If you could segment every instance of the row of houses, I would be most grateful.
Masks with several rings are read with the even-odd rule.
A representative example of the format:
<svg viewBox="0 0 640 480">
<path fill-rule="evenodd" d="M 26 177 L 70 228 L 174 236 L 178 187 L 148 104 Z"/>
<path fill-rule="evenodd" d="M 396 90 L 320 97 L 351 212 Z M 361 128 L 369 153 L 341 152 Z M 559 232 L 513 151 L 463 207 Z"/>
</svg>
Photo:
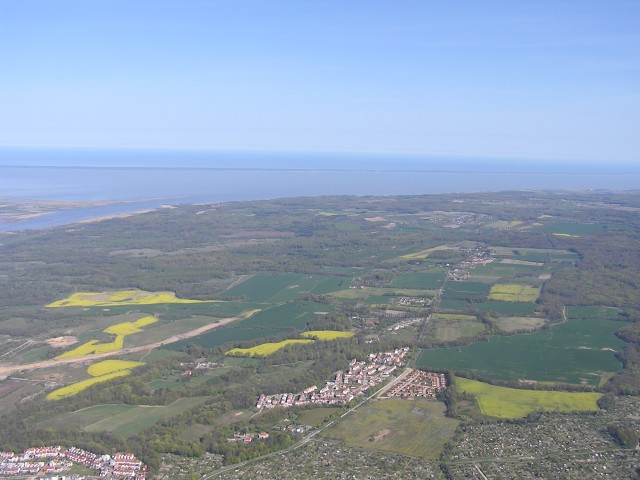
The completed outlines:
<svg viewBox="0 0 640 480">
<path fill-rule="evenodd" d="M 395 371 L 398 367 L 403 366 L 403 360 L 409 351 L 407 347 L 389 352 L 381 352 L 374 354 L 370 354 L 366 361 L 358 361 L 354 358 L 350 363 L 346 371 L 341 371 L 336 372 L 333 380 L 326 382 L 326 386 L 320 389 L 314 385 L 298 393 L 283 393 L 271 395 L 260 394 L 256 406 L 259 410 L 280 407 L 285 408 L 312 404 L 325 405 L 342 405 L 365 393 L 370 388 L 387 380 L 388 376 Z"/>
<path fill-rule="evenodd" d="M 410 369 L 408 375 L 391 388 L 386 394 L 389 397 L 435 397 L 437 392 L 446 388 L 447 384 L 445 375 L 441 373 L 427 372 L 419 370 Z"/>
<path fill-rule="evenodd" d="M 76 447 L 64 448 L 60 446 L 30 447 L 21 454 L 12 452 L 0 452 L 0 475 L 5 476 L 17 475 L 58 474 L 68 471 L 75 464 L 82 465 L 97 470 L 100 476 L 105 478 L 122 479 L 146 480 L 147 467 L 131 453 L 118 453 L 113 456 L 107 455 L 99 455 Z"/>
</svg>

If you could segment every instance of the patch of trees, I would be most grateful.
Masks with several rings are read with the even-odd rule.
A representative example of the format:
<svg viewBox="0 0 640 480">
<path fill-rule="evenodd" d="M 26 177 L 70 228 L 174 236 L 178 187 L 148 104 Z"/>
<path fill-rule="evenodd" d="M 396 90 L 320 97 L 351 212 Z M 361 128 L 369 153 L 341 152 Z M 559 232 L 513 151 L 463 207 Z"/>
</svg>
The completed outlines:
<svg viewBox="0 0 640 480">
<path fill-rule="evenodd" d="M 638 440 L 639 436 L 637 431 L 630 427 L 614 425 L 609 425 L 607 428 L 607 432 L 611 435 L 616 442 L 624 448 L 631 449 L 635 449 L 638 445 Z"/>
</svg>

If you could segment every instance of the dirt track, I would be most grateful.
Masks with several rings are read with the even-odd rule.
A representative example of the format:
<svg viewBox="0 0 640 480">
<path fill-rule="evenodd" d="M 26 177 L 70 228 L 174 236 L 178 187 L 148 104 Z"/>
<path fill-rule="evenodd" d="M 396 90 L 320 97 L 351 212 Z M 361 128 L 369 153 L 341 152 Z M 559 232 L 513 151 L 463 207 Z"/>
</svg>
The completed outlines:
<svg viewBox="0 0 640 480">
<path fill-rule="evenodd" d="M 66 364 L 78 363 L 112 356 L 121 355 L 149 350 L 185 339 L 193 337 L 210 330 L 223 326 L 240 318 L 241 317 L 229 317 L 182 334 L 172 336 L 162 341 L 140 346 L 124 348 L 120 350 L 116 351 L 97 354 L 92 354 L 79 357 L 64 359 L 54 359 L 41 361 L 29 364 L 17 365 L 0 365 L 0 378 L 20 371 L 29 370 L 33 370 L 53 367 Z"/>
</svg>

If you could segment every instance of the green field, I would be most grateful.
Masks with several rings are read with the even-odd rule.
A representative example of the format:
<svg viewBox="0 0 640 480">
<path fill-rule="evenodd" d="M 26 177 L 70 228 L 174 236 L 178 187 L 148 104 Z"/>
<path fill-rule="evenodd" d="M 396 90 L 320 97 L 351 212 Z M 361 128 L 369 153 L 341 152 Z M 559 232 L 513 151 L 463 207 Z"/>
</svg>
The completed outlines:
<svg viewBox="0 0 640 480">
<path fill-rule="evenodd" d="M 270 275 L 262 274 L 256 275 L 225 291 L 223 297 L 228 298 L 242 298 L 250 302 L 259 303 L 280 303 L 294 300 L 303 293 L 323 294 L 346 288 L 351 284 L 351 277 L 297 274 L 286 274 Z"/>
<path fill-rule="evenodd" d="M 533 315 L 537 306 L 535 303 L 521 302 L 509 302 L 497 300 L 489 300 L 484 302 L 478 303 L 475 306 L 478 311 L 495 313 L 501 315 L 518 315 L 522 316 Z"/>
<path fill-rule="evenodd" d="M 528 276 L 532 278 L 535 278 L 544 271 L 544 267 L 531 265 L 506 264 L 494 262 L 489 264 L 478 266 L 470 270 L 471 279 L 477 281 L 484 281 L 491 282 L 502 279 Z"/>
<path fill-rule="evenodd" d="M 505 419 L 522 418 L 537 410 L 566 412 L 581 411 L 598 411 L 597 401 L 603 394 L 592 392 L 571 392 L 516 389 L 496 386 L 481 382 L 458 377 L 455 382 L 459 391 L 475 396 L 481 411 L 485 415 Z"/>
<path fill-rule="evenodd" d="M 457 371 L 472 371 L 490 378 L 508 381 L 523 380 L 598 385 L 602 374 L 617 372 L 621 366 L 613 353 L 624 346 L 624 342 L 614 336 L 614 332 L 625 324 L 621 322 L 596 320 L 570 320 L 565 323 L 553 326 L 550 330 L 510 336 L 492 336 L 485 342 L 479 342 L 457 348 L 446 348 L 423 350 L 417 360 L 417 366 L 421 368 L 439 368 Z"/>
<path fill-rule="evenodd" d="M 496 284 L 491 287 L 489 298 L 491 300 L 511 302 L 534 302 L 540 294 L 540 287 L 533 287 L 529 285 L 513 284 Z"/>
<path fill-rule="evenodd" d="M 319 408 L 314 408 L 300 411 L 298 418 L 298 423 L 316 428 L 317 427 L 324 423 L 325 419 L 337 412 L 337 408 L 327 407 L 317 407 Z"/>
<path fill-rule="evenodd" d="M 288 329 L 260 328 L 241 328 L 230 327 L 216 329 L 205 333 L 198 336 L 186 339 L 163 346 L 161 349 L 177 351 L 181 350 L 189 344 L 195 344 L 206 348 L 210 348 L 223 345 L 223 344 L 230 343 L 255 340 L 272 336 L 282 336 L 288 333 Z"/>
<path fill-rule="evenodd" d="M 495 256 L 521 260 L 546 263 L 549 262 L 559 262 L 576 260 L 580 256 L 576 253 L 565 250 L 543 249 L 524 248 L 492 247 L 492 250 Z"/>
<path fill-rule="evenodd" d="M 373 450 L 391 452 L 434 460 L 438 457 L 445 443 L 450 440 L 459 422 L 444 416 L 444 404 L 432 400 L 420 399 L 405 400 L 395 399 L 372 401 L 338 421 L 322 435 L 327 438 L 343 441 L 347 445 Z"/>
<path fill-rule="evenodd" d="M 400 288 L 405 288 L 421 290 L 432 290 L 439 289 L 442 285 L 446 277 L 446 272 L 441 270 L 440 271 L 424 272 L 415 272 L 402 274 L 395 277 L 392 281 L 392 286 Z"/>
<path fill-rule="evenodd" d="M 482 332 L 486 329 L 485 325 L 479 322 L 464 320 L 451 320 L 441 321 L 433 321 L 427 328 L 426 337 L 432 336 L 439 341 L 444 342 L 454 341 L 460 338 L 468 337 L 472 337 Z"/>
<path fill-rule="evenodd" d="M 431 316 L 433 320 L 455 320 L 472 321 L 476 321 L 478 318 L 474 315 L 461 314 L 439 313 L 435 313 Z"/>
<path fill-rule="evenodd" d="M 469 302 L 462 299 L 442 298 L 439 305 L 440 309 L 449 310 L 463 310 L 461 311 L 467 310 L 470 306 Z"/>
<path fill-rule="evenodd" d="M 482 297 L 486 297 L 489 293 L 490 285 L 482 282 L 460 281 L 449 281 L 446 285 L 443 294 L 443 298 L 448 299 L 461 299 Z"/>
<path fill-rule="evenodd" d="M 571 306 L 567 308 L 567 317 L 571 319 L 607 319 L 620 320 L 621 318 L 619 314 L 620 310 L 614 307 L 592 306 Z"/>
<path fill-rule="evenodd" d="M 70 416 L 73 422 L 73 415 L 79 415 L 81 422 L 87 422 L 83 417 L 92 416 L 96 421 L 85 426 L 84 430 L 88 432 L 110 432 L 122 438 L 126 438 L 137 433 L 146 428 L 150 427 L 158 421 L 174 417 L 205 402 L 208 397 L 188 397 L 179 399 L 167 406 L 144 406 L 100 405 L 66 415 Z"/>
<path fill-rule="evenodd" d="M 332 305 L 321 303 L 297 301 L 262 310 L 249 318 L 233 323 L 236 328 L 294 328 L 298 330 L 304 330 L 307 323 L 312 320 L 317 312 L 330 312 L 334 309 Z"/>
<path fill-rule="evenodd" d="M 557 222 L 534 227 L 531 231 L 556 234 L 576 236 L 581 236 L 585 235 L 598 234 L 604 232 L 604 226 L 599 224 L 583 223 Z"/>
<path fill-rule="evenodd" d="M 541 327 L 545 322 L 545 318 L 533 317 L 500 317 L 494 322 L 497 327 L 506 332 L 523 331 L 531 331 Z"/>
</svg>

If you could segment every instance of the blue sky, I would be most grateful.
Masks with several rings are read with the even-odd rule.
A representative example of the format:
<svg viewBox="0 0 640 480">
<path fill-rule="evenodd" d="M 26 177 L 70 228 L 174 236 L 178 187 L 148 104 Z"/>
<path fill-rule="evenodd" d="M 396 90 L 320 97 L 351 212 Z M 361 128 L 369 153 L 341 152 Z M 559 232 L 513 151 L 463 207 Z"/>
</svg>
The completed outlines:
<svg viewBox="0 0 640 480">
<path fill-rule="evenodd" d="M 640 3 L 636 1 L 444 1 L 178 0 L 172 1 L 68 0 L 0 0 L 0 146 L 169 147 L 253 150 L 283 150 L 405 153 L 634 162 L 640 164 Z"/>
</svg>

